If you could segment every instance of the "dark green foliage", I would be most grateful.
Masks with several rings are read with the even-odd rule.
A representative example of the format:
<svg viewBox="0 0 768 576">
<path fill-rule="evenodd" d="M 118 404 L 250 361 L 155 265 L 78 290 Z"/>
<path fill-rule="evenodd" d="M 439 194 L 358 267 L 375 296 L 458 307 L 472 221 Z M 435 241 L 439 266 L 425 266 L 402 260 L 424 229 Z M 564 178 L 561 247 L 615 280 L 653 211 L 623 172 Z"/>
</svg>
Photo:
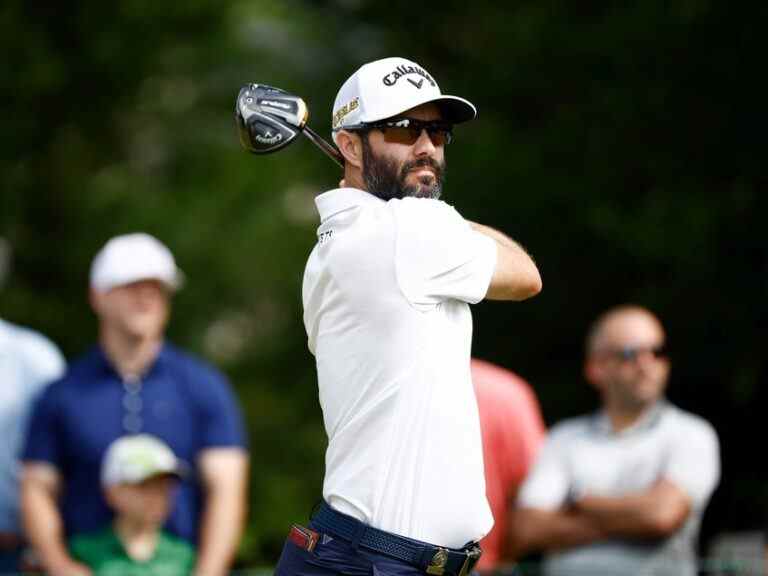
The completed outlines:
<svg viewBox="0 0 768 576">
<path fill-rule="evenodd" d="M 719 530 L 759 527 L 766 502 L 760 457 L 741 448 L 760 434 L 755 420 L 764 405 L 768 371 L 765 360 L 768 251 L 762 221 L 766 210 L 764 40 L 765 9 L 704 0 L 626 2 L 371 2 L 366 0 L 217 2 L 198 0 L 175 5 L 147 1 L 30 3 L 10 0 L 0 10 L 3 135 L 0 145 L 0 231 L 15 247 L 15 270 L 0 299 L 0 316 L 46 331 L 71 358 L 93 341 L 95 326 L 85 298 L 90 257 L 110 235 L 136 230 L 152 232 L 170 245 L 188 276 L 188 287 L 176 298 L 171 339 L 216 362 L 231 377 L 248 416 L 253 454 L 250 521 L 241 561 L 246 564 L 274 562 L 290 521 L 303 521 L 320 495 L 325 440 L 311 360 L 302 326 L 300 286 L 304 260 L 314 242 L 313 194 L 333 186 L 340 176 L 334 165 L 304 140 L 273 157 L 250 157 L 239 149 L 232 119 L 234 98 L 242 83 L 261 80 L 304 96 L 312 111 L 310 125 L 327 135 L 332 100 L 340 83 L 363 61 L 392 54 L 412 57 L 430 70 L 446 92 L 463 95 L 477 104 L 481 114 L 474 124 L 459 128 L 449 154 L 447 199 L 468 217 L 498 227 L 524 243 L 541 267 L 545 292 L 528 304 L 483 303 L 475 309 L 475 354 L 517 371 L 536 385 L 548 423 L 592 407 L 595 400 L 581 378 L 581 342 L 589 320 L 608 305 L 633 300 L 657 310 L 668 326 L 676 366 L 669 395 L 682 406 L 705 415 L 717 426 L 723 444 L 724 480 L 707 517 L 705 536 Z"/>
</svg>

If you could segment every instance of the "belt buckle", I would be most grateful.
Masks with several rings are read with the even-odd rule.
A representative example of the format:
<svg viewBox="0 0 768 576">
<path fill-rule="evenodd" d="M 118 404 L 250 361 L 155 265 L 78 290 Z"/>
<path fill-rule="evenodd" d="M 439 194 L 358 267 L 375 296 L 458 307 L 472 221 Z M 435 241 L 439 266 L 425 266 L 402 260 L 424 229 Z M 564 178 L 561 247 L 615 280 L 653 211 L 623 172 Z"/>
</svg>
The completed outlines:
<svg viewBox="0 0 768 576">
<path fill-rule="evenodd" d="M 426 569 L 426 573 L 436 576 L 443 576 L 448 559 L 448 553 L 447 549 L 438 547 Z"/>
<path fill-rule="evenodd" d="M 466 558 L 458 575 L 459 576 L 467 576 L 473 569 L 479 560 L 482 554 L 482 550 L 479 545 L 474 545 L 465 552 Z"/>
</svg>

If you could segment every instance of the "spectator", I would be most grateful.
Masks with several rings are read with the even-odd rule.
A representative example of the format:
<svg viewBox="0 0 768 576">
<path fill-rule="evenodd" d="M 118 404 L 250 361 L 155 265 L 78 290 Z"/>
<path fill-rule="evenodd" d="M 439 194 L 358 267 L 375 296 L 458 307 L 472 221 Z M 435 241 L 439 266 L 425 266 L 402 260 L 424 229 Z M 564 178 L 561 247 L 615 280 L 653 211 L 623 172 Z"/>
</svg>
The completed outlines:
<svg viewBox="0 0 768 576">
<path fill-rule="evenodd" d="M 89 572 L 68 554 L 66 543 L 69 537 L 103 528 L 113 516 L 99 489 L 100 460 L 109 444 L 122 435 L 145 432 L 163 439 L 178 457 L 195 465 L 197 473 L 181 483 L 177 500 L 166 525 L 169 531 L 198 547 L 196 573 L 211 576 L 225 575 L 236 551 L 245 517 L 247 460 L 241 414 L 225 378 L 212 367 L 164 341 L 164 332 L 170 312 L 170 294 L 181 285 L 182 277 L 168 248 L 147 234 L 131 234 L 112 238 L 94 258 L 90 279 L 90 300 L 99 322 L 98 345 L 71 365 L 68 375 L 50 386 L 35 407 L 23 456 L 22 503 L 25 528 L 46 569 L 55 575 L 73 576 Z"/>
<path fill-rule="evenodd" d="M 472 358 L 471 369 L 480 418 L 486 486 L 486 493 L 494 520 L 493 530 L 481 540 L 483 554 L 476 567 L 480 572 L 500 568 L 508 558 L 506 549 L 507 533 L 507 514 L 519 487 L 527 475 L 545 435 L 545 426 L 538 401 L 529 384 L 517 375 L 491 363 Z"/>
<path fill-rule="evenodd" d="M 18 476 L 19 464 L 17 458 L 23 443 L 23 436 L 31 407 L 35 398 L 49 382 L 61 376 L 65 367 L 64 359 L 56 346 L 44 336 L 30 329 L 21 327 L 0 319 L 0 439 L 0 539 L 0 574 L 19 571 L 24 542 L 19 517 Z M 0 238 L 0 285 L 7 271 L 10 258 L 10 250 L 6 241 Z"/>
<path fill-rule="evenodd" d="M 692 576 L 696 574 L 697 537 L 702 515 L 720 476 L 718 439 L 710 423 L 669 403 L 664 397 L 670 365 L 664 346 L 666 337 L 661 323 L 649 310 L 636 306 L 619 306 L 601 315 L 587 334 L 585 376 L 601 395 L 602 409 L 595 414 L 563 422 L 552 429 L 530 474 L 520 491 L 517 508 L 511 516 L 511 542 L 518 554 L 531 550 L 545 551 L 545 575 L 597 575 Z"/>
<path fill-rule="evenodd" d="M 144 434 L 121 437 L 109 446 L 102 462 L 101 481 L 106 500 L 115 514 L 112 524 L 94 534 L 78 535 L 72 539 L 70 546 L 73 556 L 91 568 L 95 576 L 138 576 L 157 575 L 180 576 L 191 573 L 196 555 L 190 544 L 163 531 L 162 526 L 173 504 L 174 488 L 186 469 L 164 442 L 152 436 Z"/>
</svg>

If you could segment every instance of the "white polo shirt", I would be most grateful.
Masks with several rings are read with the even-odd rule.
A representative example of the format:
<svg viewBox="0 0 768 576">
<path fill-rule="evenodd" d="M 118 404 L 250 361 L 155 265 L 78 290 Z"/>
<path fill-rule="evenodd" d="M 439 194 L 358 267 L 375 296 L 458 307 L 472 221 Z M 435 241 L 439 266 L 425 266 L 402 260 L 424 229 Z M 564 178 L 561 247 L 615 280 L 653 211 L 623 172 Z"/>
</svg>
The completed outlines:
<svg viewBox="0 0 768 576">
<path fill-rule="evenodd" d="M 665 401 L 661 401 L 636 424 L 618 433 L 613 431 L 607 416 L 603 413 L 567 420 L 554 427 L 540 451 L 533 469 L 521 488 L 517 502 L 520 507 L 550 510 L 557 509 L 586 494 L 615 497 L 646 490 L 662 478 L 673 483 L 691 498 L 692 510 L 685 525 L 670 538 L 659 542 L 619 540 L 603 541 L 550 554 L 545 557 L 545 575 L 586 574 L 605 576 L 620 574 L 651 576 L 696 576 L 696 542 L 702 516 L 720 476 L 719 442 L 710 423 Z"/>
<path fill-rule="evenodd" d="M 323 497 L 334 508 L 382 530 L 447 547 L 460 547 L 487 534 L 494 522 L 486 499 L 478 412 L 470 375 L 472 320 L 469 305 L 485 298 L 496 263 L 496 242 L 474 230 L 451 206 L 438 200 L 409 198 L 385 202 L 359 189 L 342 188 L 317 196 L 316 203 L 321 219 L 317 243 L 307 262 L 303 286 L 304 319 L 310 351 L 316 356 L 320 402 L 328 439 Z"/>
</svg>

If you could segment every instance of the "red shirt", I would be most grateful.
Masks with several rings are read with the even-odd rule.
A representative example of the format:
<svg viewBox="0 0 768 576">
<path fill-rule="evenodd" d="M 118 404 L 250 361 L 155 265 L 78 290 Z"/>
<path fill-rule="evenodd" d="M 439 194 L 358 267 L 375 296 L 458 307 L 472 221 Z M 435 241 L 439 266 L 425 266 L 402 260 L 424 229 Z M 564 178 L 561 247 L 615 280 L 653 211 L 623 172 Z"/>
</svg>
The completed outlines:
<svg viewBox="0 0 768 576">
<path fill-rule="evenodd" d="M 481 425 L 487 496 L 494 519 L 494 527 L 482 541 L 483 555 L 477 566 L 479 570 L 492 569 L 501 563 L 506 537 L 506 514 L 508 503 L 525 477 L 545 436 L 545 426 L 538 401 L 530 385 L 514 373 L 485 361 L 473 359 L 471 365 L 472 376 L 476 393 Z"/>
</svg>

